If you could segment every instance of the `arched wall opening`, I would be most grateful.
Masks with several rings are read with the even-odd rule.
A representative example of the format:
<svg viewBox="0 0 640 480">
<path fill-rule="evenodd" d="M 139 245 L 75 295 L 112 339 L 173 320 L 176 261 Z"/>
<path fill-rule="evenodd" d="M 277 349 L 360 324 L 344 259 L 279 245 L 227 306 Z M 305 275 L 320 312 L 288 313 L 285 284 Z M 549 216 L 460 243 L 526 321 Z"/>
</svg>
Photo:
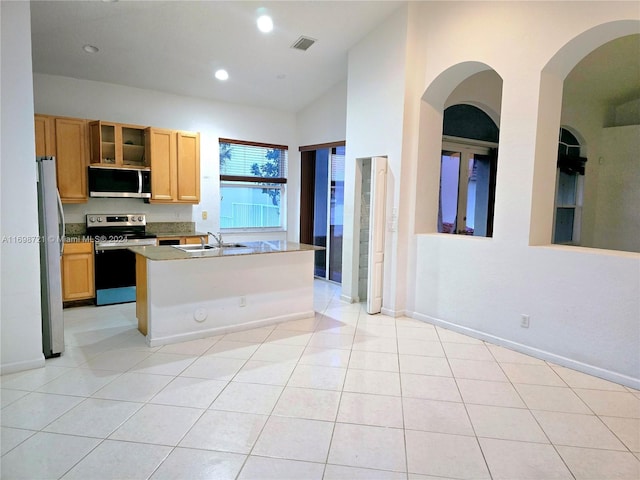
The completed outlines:
<svg viewBox="0 0 640 480">
<path fill-rule="evenodd" d="M 417 173 L 415 233 L 437 233 L 441 224 L 439 209 L 441 186 L 441 167 L 443 143 L 443 122 L 445 109 L 457 105 L 471 105 L 487 115 L 499 129 L 502 88 L 502 78 L 489 66 L 480 62 L 464 62 L 452 66 L 440 74 L 428 87 L 422 97 L 420 108 L 420 114 Z"/>
<path fill-rule="evenodd" d="M 438 31 L 443 47 L 432 47 L 425 75 L 428 80 L 421 91 L 420 116 L 415 122 L 418 147 L 414 172 L 416 207 L 415 254 L 408 260 L 415 265 L 413 307 L 413 317 L 519 351 L 579 370 L 637 385 L 639 372 L 637 327 L 638 309 L 638 254 L 551 245 L 560 125 L 568 127 L 588 150 L 589 162 L 598 162 L 591 133 L 572 119 L 564 120 L 562 108 L 564 79 L 584 55 L 611 39 L 628 33 L 629 22 L 621 22 L 628 29 L 622 32 L 614 26 L 603 29 L 607 38 L 600 38 L 574 57 L 571 64 L 543 71 L 548 62 L 573 38 L 608 20 L 597 20 L 596 12 L 603 12 L 605 18 L 620 18 L 602 5 L 588 14 L 584 11 L 570 24 L 551 16 L 560 12 L 570 14 L 572 8 L 547 5 L 541 13 L 531 5 L 531 16 L 495 29 L 507 36 L 519 29 L 525 38 L 537 33 L 542 37 L 545 28 L 553 32 L 531 47 L 531 55 L 521 55 L 526 42 L 511 35 L 514 43 L 501 45 L 479 37 L 477 46 L 457 40 L 460 32 L 470 30 L 468 23 L 455 24 L 460 28 Z M 503 81 L 499 117 L 500 134 L 494 235 L 492 239 L 472 239 L 437 233 L 438 165 L 442 135 L 443 112 L 450 104 L 467 103 L 463 97 L 449 98 L 461 83 L 472 76 L 495 74 L 487 65 L 494 66 Z M 532 247 L 532 209 L 539 207 L 532 202 L 548 195 L 547 216 L 548 232 L 542 248 Z M 550 166 L 549 186 L 539 177 L 541 160 Z M 527 314 L 532 321 L 529 329 L 520 325 L 521 314 Z M 459 64 L 461 58 L 479 60 L 483 63 L 466 62 Z M 480 105 L 492 103 L 475 99 Z M 540 149 L 541 142 L 545 144 L 546 152 Z"/>
<path fill-rule="evenodd" d="M 585 178 L 585 214 L 580 237 L 580 246 L 640 252 L 640 219 L 636 209 L 614 209 L 613 205 L 628 205 L 640 201 L 638 189 L 630 186 L 631 179 L 640 179 L 640 171 L 631 171 L 611 168 L 608 172 L 602 168 L 606 161 L 603 152 L 604 144 L 615 140 L 608 140 L 606 127 L 616 95 L 612 91 L 609 98 L 602 98 L 599 102 L 591 101 L 595 91 L 587 89 L 571 98 L 567 96 L 580 84 L 590 80 L 589 68 L 581 70 L 583 61 L 611 42 L 632 35 L 639 38 L 640 21 L 625 20 L 603 24 L 585 31 L 568 42 L 550 59 L 541 72 L 538 119 L 537 124 L 529 240 L 529 245 L 546 245 L 551 243 L 553 238 L 555 189 L 557 176 L 557 139 L 561 124 L 577 135 L 582 145 L 587 146 L 589 153 Z M 637 60 L 640 55 L 636 54 L 626 59 L 628 68 L 637 69 Z M 638 165 L 640 143 L 629 140 L 635 152 L 635 165 Z M 640 92 L 637 88 L 625 101 L 640 102 Z M 613 185 L 603 188 L 603 180 L 611 176 L 609 184 L 616 184 L 623 187 L 612 190 Z M 610 75 L 615 75 L 616 69 L 600 62 L 600 66 L 610 70 Z M 631 164 L 634 159 L 629 159 L 626 163 Z M 584 147 L 582 155 L 588 154 Z"/>
</svg>

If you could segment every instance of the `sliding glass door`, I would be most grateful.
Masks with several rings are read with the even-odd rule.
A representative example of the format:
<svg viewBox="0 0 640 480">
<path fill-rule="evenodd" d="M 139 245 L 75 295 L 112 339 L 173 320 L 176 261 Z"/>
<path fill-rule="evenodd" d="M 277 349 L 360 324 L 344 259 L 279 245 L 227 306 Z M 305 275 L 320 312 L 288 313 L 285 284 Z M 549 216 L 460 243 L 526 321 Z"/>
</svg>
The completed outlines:
<svg viewBox="0 0 640 480">
<path fill-rule="evenodd" d="M 315 255 L 315 276 L 321 278 L 340 283 L 342 278 L 342 251 L 343 229 L 344 193 L 344 146 L 308 151 L 302 156 L 301 223 L 301 242 L 325 247 L 325 250 L 317 251 Z"/>
</svg>

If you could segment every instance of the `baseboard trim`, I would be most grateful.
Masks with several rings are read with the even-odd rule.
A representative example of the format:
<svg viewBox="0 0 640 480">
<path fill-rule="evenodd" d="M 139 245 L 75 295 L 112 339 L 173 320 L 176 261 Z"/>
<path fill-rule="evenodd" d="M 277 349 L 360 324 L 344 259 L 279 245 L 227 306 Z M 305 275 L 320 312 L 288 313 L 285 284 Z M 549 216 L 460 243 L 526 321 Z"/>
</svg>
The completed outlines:
<svg viewBox="0 0 640 480">
<path fill-rule="evenodd" d="M 340 300 L 344 301 L 351 304 L 354 303 L 359 303 L 359 301 L 358 297 L 351 297 L 347 295 L 341 294 L 340 296 Z"/>
<path fill-rule="evenodd" d="M 45 359 L 43 354 L 41 354 L 40 358 L 18 362 L 14 362 L 0 365 L 0 374 L 3 375 L 32 369 L 41 368 L 45 366 Z"/>
<path fill-rule="evenodd" d="M 383 307 L 381 309 L 381 313 L 387 316 L 393 317 L 396 318 L 404 316 L 406 316 L 406 311 L 404 310 L 394 310 Z"/>
<path fill-rule="evenodd" d="M 416 312 L 408 312 L 406 316 L 451 330 L 481 340 L 547 361 L 610 381 L 636 389 L 640 389 L 640 379 L 635 378 L 609 370 L 569 358 L 553 353 L 490 334 Z"/>
</svg>

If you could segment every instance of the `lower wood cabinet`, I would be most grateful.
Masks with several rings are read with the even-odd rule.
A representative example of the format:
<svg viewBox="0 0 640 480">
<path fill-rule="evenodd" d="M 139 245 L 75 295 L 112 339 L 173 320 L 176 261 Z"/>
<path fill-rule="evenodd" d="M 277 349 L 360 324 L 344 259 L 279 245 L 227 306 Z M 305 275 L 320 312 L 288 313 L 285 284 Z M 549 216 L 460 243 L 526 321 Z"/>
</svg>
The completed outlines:
<svg viewBox="0 0 640 480">
<path fill-rule="evenodd" d="M 94 247 L 92 242 L 72 242 L 64 244 L 64 250 L 62 258 L 62 281 L 63 301 L 71 301 L 87 299 L 95 297 L 94 271 Z"/>
<path fill-rule="evenodd" d="M 157 238 L 157 245 L 176 245 L 195 244 L 199 244 L 203 242 L 207 243 L 206 235 L 179 235 L 173 236 L 162 236 Z"/>
</svg>

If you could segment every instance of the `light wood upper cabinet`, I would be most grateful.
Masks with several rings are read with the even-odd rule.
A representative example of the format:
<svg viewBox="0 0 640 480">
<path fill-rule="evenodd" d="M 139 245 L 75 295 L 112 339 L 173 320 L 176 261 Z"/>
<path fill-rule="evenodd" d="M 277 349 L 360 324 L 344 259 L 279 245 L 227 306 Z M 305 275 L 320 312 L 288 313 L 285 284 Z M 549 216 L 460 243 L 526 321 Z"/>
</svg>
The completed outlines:
<svg viewBox="0 0 640 480">
<path fill-rule="evenodd" d="M 63 203 L 87 203 L 87 168 L 89 164 L 125 168 L 151 168 L 151 203 L 171 203 L 198 204 L 200 200 L 200 134 L 196 132 L 177 131 L 149 127 L 72 118 L 35 115 L 36 156 L 52 155 L 56 157 L 58 189 Z"/>
<path fill-rule="evenodd" d="M 177 155 L 176 136 L 174 131 L 154 128 L 149 128 L 146 133 L 147 149 L 150 158 L 151 168 L 151 190 L 152 194 L 150 202 L 163 203 L 171 203 L 175 200 L 177 186 L 175 181 L 177 164 L 176 159 Z"/>
<path fill-rule="evenodd" d="M 94 121 L 89 123 L 91 143 L 91 165 L 138 168 L 148 167 L 148 160 L 146 152 L 145 127 L 99 121 Z"/>
<path fill-rule="evenodd" d="M 63 203 L 83 203 L 87 201 L 87 160 L 88 155 L 86 127 L 88 123 L 84 119 L 62 118 L 56 117 L 54 121 L 55 151 L 57 170 L 58 189 Z"/>
<path fill-rule="evenodd" d="M 200 199 L 200 143 L 199 133 L 187 132 L 179 132 L 177 134 L 177 201 L 184 202 L 198 204 Z"/>
<path fill-rule="evenodd" d="M 37 156 L 51 155 L 56 157 L 56 168 L 58 189 L 63 203 L 84 203 L 88 200 L 87 189 L 88 141 L 87 134 L 87 122 L 83 119 L 42 115 L 35 115 L 34 121 L 35 135 L 35 148 Z"/>
<path fill-rule="evenodd" d="M 79 242 L 77 243 L 65 243 L 62 259 L 62 279 L 63 301 L 69 301 L 87 299 L 95 297 L 94 270 L 94 250 L 92 242 Z"/>
<path fill-rule="evenodd" d="M 35 147 L 36 151 L 36 156 L 51 156 L 55 155 L 55 149 L 53 143 L 53 119 L 50 117 L 42 115 L 35 115 L 35 139 L 36 143 Z"/>
<path fill-rule="evenodd" d="M 151 187 L 152 195 L 150 203 L 183 203 L 198 204 L 200 199 L 200 158 L 199 133 L 150 128 L 146 130 L 147 151 L 150 159 L 151 173 Z"/>
<path fill-rule="evenodd" d="M 116 133 L 120 133 L 115 124 L 99 121 L 94 121 L 89 123 L 91 149 L 90 164 L 115 165 L 118 158 L 121 164 L 122 153 L 120 148 L 116 152 L 116 145 L 121 145 L 121 139 L 116 137 Z"/>
</svg>

